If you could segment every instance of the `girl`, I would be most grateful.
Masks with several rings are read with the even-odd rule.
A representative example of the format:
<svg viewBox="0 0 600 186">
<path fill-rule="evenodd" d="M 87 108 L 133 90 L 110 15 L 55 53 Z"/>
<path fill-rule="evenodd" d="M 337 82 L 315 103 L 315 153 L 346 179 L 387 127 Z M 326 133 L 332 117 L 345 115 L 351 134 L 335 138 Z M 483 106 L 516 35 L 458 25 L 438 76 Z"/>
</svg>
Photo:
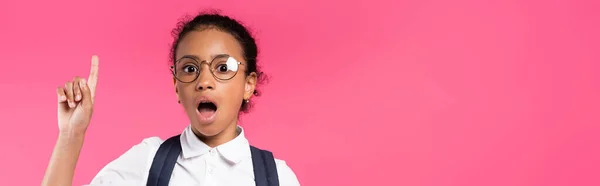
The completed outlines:
<svg viewBox="0 0 600 186">
<path fill-rule="evenodd" d="M 234 19 L 216 13 L 198 14 L 190 20 L 180 22 L 173 32 L 174 40 L 171 50 L 173 81 L 179 104 L 183 107 L 191 123 L 181 134 L 164 141 L 156 137 L 147 138 L 104 167 L 92 181 L 90 185 L 229 185 L 233 186 L 270 185 L 295 186 L 300 184 L 293 171 L 281 160 L 272 158 L 272 153 L 250 146 L 244 135 L 244 131 L 238 124 L 239 113 L 248 111 L 253 96 L 258 95 L 257 86 L 261 81 L 262 74 L 257 65 L 257 47 L 255 41 L 246 28 Z M 71 185 L 75 167 L 83 142 L 84 136 L 92 115 L 95 91 L 98 77 L 98 57 L 93 55 L 91 72 L 87 81 L 78 77 L 57 89 L 58 101 L 59 136 L 42 184 L 48 186 Z"/>
</svg>

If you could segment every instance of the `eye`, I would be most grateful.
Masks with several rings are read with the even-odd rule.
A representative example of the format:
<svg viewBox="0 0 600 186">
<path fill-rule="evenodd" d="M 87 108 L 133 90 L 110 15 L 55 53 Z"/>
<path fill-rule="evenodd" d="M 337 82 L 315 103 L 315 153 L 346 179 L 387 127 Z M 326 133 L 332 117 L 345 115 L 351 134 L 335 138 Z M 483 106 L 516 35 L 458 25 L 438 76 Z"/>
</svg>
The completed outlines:
<svg viewBox="0 0 600 186">
<path fill-rule="evenodd" d="M 198 69 L 196 66 L 192 65 L 187 65 L 182 68 L 184 72 L 189 73 L 195 73 L 199 70 Z"/>
<path fill-rule="evenodd" d="M 225 64 L 219 64 L 216 68 L 217 71 L 220 72 L 227 72 L 229 70 L 227 65 Z"/>
</svg>

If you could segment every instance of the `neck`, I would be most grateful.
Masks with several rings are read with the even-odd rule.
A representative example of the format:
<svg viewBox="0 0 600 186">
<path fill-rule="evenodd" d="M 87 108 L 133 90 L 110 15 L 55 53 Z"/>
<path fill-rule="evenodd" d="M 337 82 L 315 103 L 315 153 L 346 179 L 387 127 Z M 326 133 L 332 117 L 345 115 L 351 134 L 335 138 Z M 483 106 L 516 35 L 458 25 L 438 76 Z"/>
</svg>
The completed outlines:
<svg viewBox="0 0 600 186">
<path fill-rule="evenodd" d="M 239 135 L 238 131 L 237 130 L 237 124 L 233 124 L 229 125 L 226 129 L 216 135 L 212 136 L 205 136 L 201 134 L 197 131 L 193 130 L 194 133 L 199 139 L 210 147 L 213 148 L 230 141 L 232 140 Z"/>
</svg>

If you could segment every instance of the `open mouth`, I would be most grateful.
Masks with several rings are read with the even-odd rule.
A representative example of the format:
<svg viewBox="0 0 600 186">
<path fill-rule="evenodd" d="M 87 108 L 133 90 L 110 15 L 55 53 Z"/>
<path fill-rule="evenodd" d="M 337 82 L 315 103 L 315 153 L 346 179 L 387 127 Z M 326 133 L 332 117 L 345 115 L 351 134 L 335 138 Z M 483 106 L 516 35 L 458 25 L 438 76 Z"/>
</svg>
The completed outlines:
<svg viewBox="0 0 600 186">
<path fill-rule="evenodd" d="M 215 114 L 217 110 L 217 105 L 212 102 L 208 100 L 204 100 L 199 103 L 197 109 L 199 114 L 203 120 L 210 120 Z"/>
</svg>

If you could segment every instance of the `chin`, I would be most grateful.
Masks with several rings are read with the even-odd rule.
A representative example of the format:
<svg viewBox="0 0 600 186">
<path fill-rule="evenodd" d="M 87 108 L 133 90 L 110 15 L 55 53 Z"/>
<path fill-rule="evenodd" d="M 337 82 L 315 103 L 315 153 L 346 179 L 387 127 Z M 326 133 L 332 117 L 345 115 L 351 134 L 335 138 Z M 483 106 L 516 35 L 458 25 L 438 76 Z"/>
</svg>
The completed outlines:
<svg viewBox="0 0 600 186">
<path fill-rule="evenodd" d="M 224 131 L 225 127 L 218 127 L 220 126 L 213 124 L 215 123 L 208 124 L 192 123 L 192 126 L 195 131 L 199 133 L 199 135 L 206 137 L 212 137 L 217 135 Z"/>
</svg>

